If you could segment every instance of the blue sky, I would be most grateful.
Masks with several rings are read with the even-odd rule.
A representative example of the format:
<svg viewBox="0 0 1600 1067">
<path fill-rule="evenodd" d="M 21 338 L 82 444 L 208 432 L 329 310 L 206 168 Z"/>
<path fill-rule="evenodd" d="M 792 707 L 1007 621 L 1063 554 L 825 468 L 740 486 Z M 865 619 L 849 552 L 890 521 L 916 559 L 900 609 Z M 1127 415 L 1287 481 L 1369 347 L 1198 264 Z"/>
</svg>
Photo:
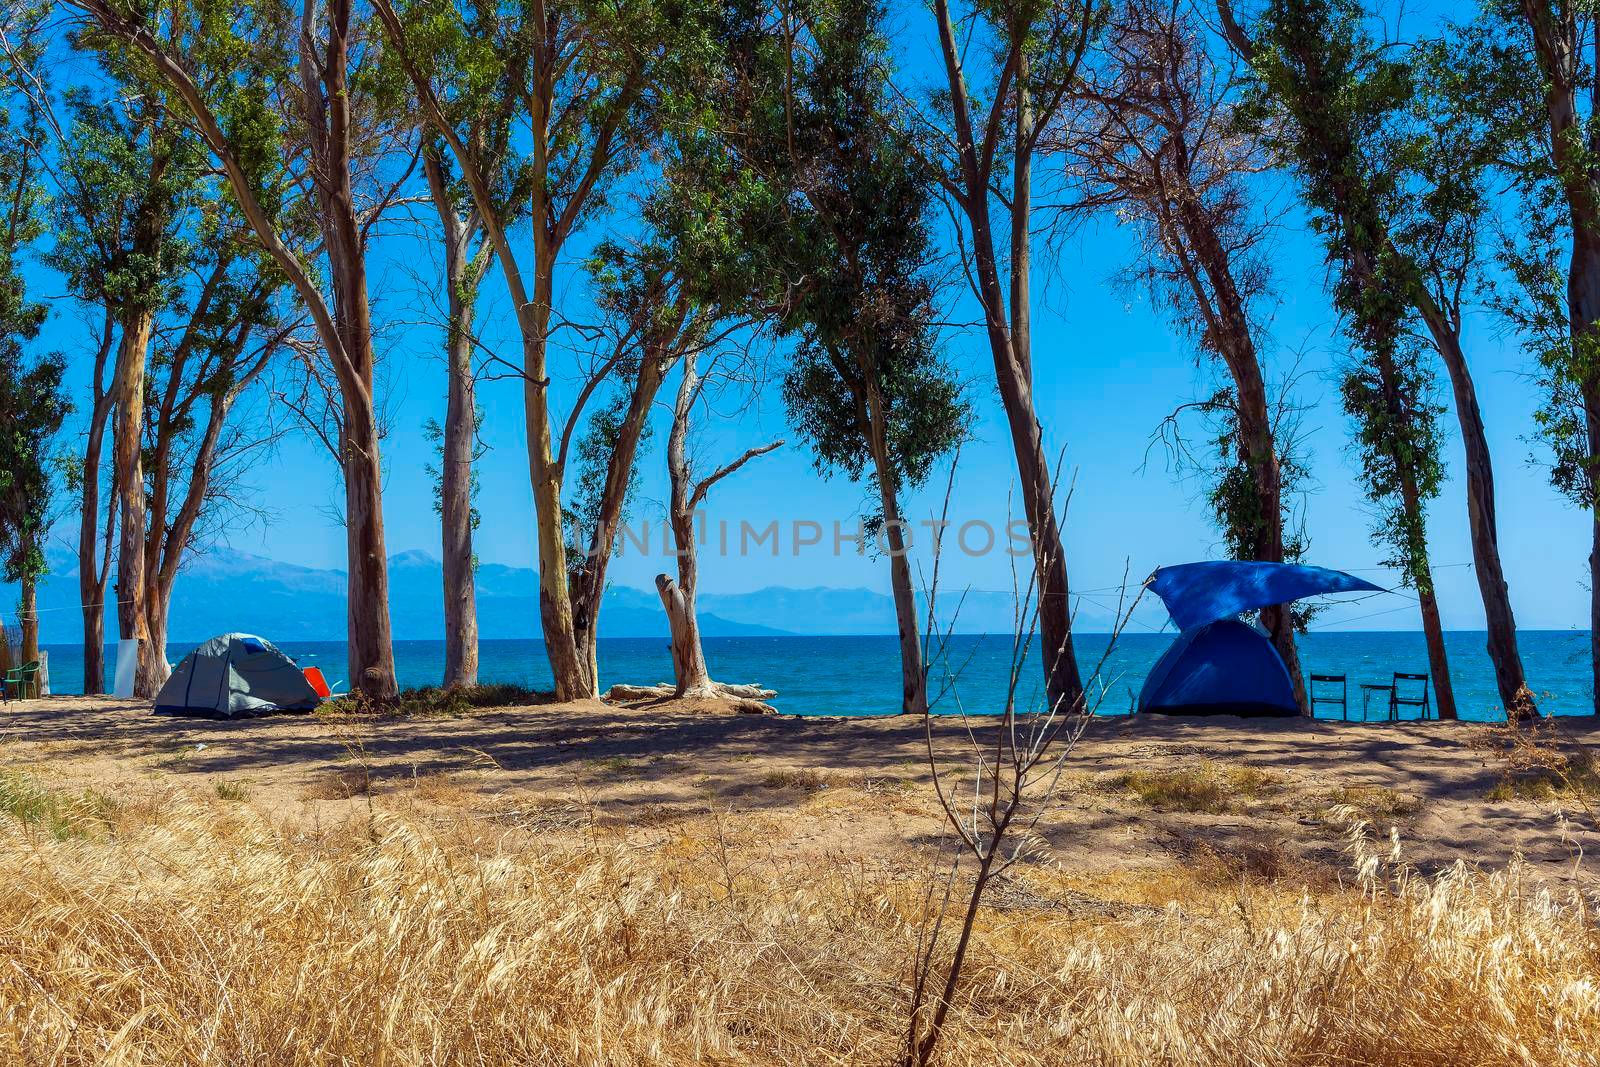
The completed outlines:
<svg viewBox="0 0 1600 1067">
<path fill-rule="evenodd" d="M 1070 572 L 1076 589 L 1098 590 L 1119 584 L 1125 563 L 1135 581 L 1159 565 L 1215 557 L 1222 551 L 1196 482 L 1177 478 L 1150 437 L 1174 406 L 1207 393 L 1216 370 L 1196 365 L 1191 346 L 1151 308 L 1144 294 L 1109 284 L 1128 254 L 1127 236 L 1110 222 L 1085 232 L 1039 263 L 1034 293 L 1037 406 L 1051 451 L 1063 447 L 1077 486 L 1066 526 Z M 788 426 L 774 382 L 749 401 L 726 398 L 698 436 L 695 453 L 707 467 L 778 436 L 791 443 L 717 486 L 708 505 L 709 519 L 761 526 L 776 519 L 785 532 L 779 551 L 704 555 L 702 585 L 709 590 L 734 593 L 772 584 L 889 587 L 885 560 L 832 551 L 830 532 L 819 546 L 793 552 L 789 535 L 796 520 L 852 528 L 863 511 L 863 488 L 838 477 L 822 479 Z M 1295 401 L 1307 407 L 1301 424 L 1313 485 L 1303 504 L 1312 543 L 1309 562 L 1351 570 L 1391 585 L 1369 536 L 1370 515 L 1354 483 L 1332 367 L 1344 352 L 1325 293 L 1325 270 L 1291 198 L 1280 185 L 1261 189 L 1278 221 L 1272 258 L 1278 300 L 1267 345 L 1272 382 L 1296 369 Z M 1531 414 L 1539 399 L 1514 338 L 1501 337 L 1493 321 L 1478 315 L 1465 335 L 1495 459 L 1504 563 L 1519 624 L 1530 629 L 1583 626 L 1587 617 L 1588 518 L 1558 496 L 1531 457 Z M 439 551 L 424 423 L 443 416 L 445 384 L 434 300 L 437 254 L 417 226 L 396 221 L 376 240 L 371 261 L 391 431 L 384 443 L 388 551 Z M 242 527 L 229 538 L 234 548 L 306 566 L 342 567 L 344 535 L 327 512 L 339 495 L 336 468 L 317 444 L 291 439 L 252 472 L 252 483 L 278 515 L 270 525 Z M 479 395 L 484 414 L 478 554 L 485 561 L 531 567 L 534 559 L 520 384 L 509 379 L 481 381 Z M 950 517 L 1003 526 L 1011 512 L 1015 472 L 981 329 L 953 327 L 944 338 L 950 361 L 973 386 L 977 437 L 962 453 Z M 1449 414 L 1446 458 L 1452 477 L 1429 513 L 1441 605 L 1447 629 L 1482 626 L 1462 496 L 1460 444 Z M 635 519 L 660 519 L 666 489 L 663 451 L 674 375 L 657 406 L 654 438 L 642 455 Z M 1418 626 L 1414 606 L 1396 597 L 1328 611 L 1321 625 L 1408 629 Z M 947 587 L 1010 588 L 1010 559 L 1000 551 L 979 557 L 946 551 Z M 497 271 L 492 271 L 480 321 L 483 344 L 511 361 L 519 358 L 517 337 Z M 627 547 L 611 568 L 614 582 L 645 588 L 671 561 Z M 77 313 L 59 300 L 42 344 L 71 353 L 86 350 Z M 944 494 L 942 470 L 929 488 L 910 496 L 905 512 L 914 520 L 934 515 Z M 555 352 L 558 408 L 565 410 L 574 390 L 575 360 Z M 563 299 L 576 309 L 586 302 L 577 246 L 571 253 Z M 972 322 L 978 315 L 969 297 L 955 302 L 950 318 Z M 42 269 L 33 274 L 44 294 L 59 295 L 59 285 Z"/>
</svg>

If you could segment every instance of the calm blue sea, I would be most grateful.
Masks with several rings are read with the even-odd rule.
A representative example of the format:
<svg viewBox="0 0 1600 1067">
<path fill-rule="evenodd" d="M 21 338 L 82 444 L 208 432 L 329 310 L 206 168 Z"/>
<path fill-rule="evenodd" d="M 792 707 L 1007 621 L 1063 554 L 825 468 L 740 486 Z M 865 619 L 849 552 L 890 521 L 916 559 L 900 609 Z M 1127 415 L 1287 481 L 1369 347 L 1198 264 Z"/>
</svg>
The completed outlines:
<svg viewBox="0 0 1600 1067">
<path fill-rule="evenodd" d="M 898 711 L 899 673 L 897 642 L 893 636 L 836 637 L 727 637 L 706 639 L 706 650 L 714 678 L 731 682 L 759 682 L 779 692 L 773 704 L 787 714 L 882 715 Z M 1353 716 L 1359 714 L 1359 682 L 1387 682 L 1394 671 L 1427 671 L 1427 658 L 1421 632 L 1314 632 L 1302 638 L 1302 663 L 1308 672 L 1348 675 Z M 1518 636 L 1528 678 L 1547 712 L 1587 715 L 1595 710 L 1586 631 L 1522 631 Z M 1009 636 L 957 636 L 945 656 L 958 679 L 935 707 L 936 711 L 996 712 L 1003 704 L 1012 651 Z M 1446 635 L 1458 706 L 1463 719 L 1502 718 L 1482 632 L 1460 631 Z M 1172 640 L 1171 634 L 1124 634 L 1103 673 L 1102 715 L 1128 713 L 1147 671 Z M 601 640 L 599 655 L 603 686 L 615 683 L 651 684 L 672 677 L 667 642 L 656 639 Z M 538 689 L 550 688 L 550 674 L 541 643 L 535 640 L 495 640 L 481 643 L 481 680 L 516 683 Z M 443 643 L 436 641 L 402 641 L 394 647 L 401 686 L 437 685 L 443 670 Z M 336 689 L 349 688 L 343 642 L 285 642 L 279 646 L 303 666 L 318 665 Z M 49 645 L 52 691 L 75 694 L 82 686 L 81 646 Z M 1081 634 L 1075 640 L 1085 675 L 1107 646 L 1105 635 Z M 1021 675 L 1020 697 L 1038 698 L 1038 666 L 1031 660 Z M 174 663 L 193 646 L 174 642 L 168 653 Z M 114 649 L 107 654 L 108 674 L 114 661 Z"/>
</svg>

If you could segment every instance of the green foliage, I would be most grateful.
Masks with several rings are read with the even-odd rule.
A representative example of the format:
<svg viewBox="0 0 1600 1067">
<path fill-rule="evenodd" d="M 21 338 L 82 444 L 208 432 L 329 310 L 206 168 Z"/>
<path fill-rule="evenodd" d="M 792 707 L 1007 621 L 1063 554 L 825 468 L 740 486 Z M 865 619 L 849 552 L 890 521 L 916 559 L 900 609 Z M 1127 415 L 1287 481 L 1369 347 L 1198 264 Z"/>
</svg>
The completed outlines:
<svg viewBox="0 0 1600 1067">
<path fill-rule="evenodd" d="M 206 157 L 164 109 L 161 95 L 148 85 L 150 95 L 128 100 L 117 92 L 99 100 L 80 88 L 67 93 L 67 107 L 71 117 L 62 151 L 62 175 L 51 210 L 55 241 L 47 261 L 64 275 L 70 292 L 79 299 L 120 309 L 126 314 L 159 308 L 169 303 L 196 247 L 180 236 L 200 207 Z"/>
<path fill-rule="evenodd" d="M 1508 224 L 1500 231 L 1495 251 L 1503 272 L 1485 283 L 1487 302 L 1520 337 L 1544 396 L 1534 416 L 1535 427 L 1547 450 L 1551 484 L 1580 507 L 1596 507 L 1600 458 L 1591 453 L 1583 393 L 1600 391 L 1600 333 L 1574 316 L 1568 282 L 1574 248 L 1573 203 L 1580 212 L 1600 188 L 1600 118 L 1591 104 L 1597 89 L 1594 46 L 1587 30 L 1578 29 L 1567 76 L 1579 111 L 1561 145 L 1564 164 L 1559 166 L 1552 148 L 1547 93 L 1552 89 L 1521 5 L 1490 4 L 1470 23 L 1455 28 L 1431 54 L 1440 120 L 1492 145 L 1498 176 L 1509 188 Z M 1554 26 L 1562 15 L 1592 22 L 1596 13 L 1592 2 L 1564 5 L 1551 21 Z"/>
<path fill-rule="evenodd" d="M 1437 494 L 1442 480 L 1440 431 L 1431 370 L 1406 330 L 1412 310 L 1428 300 L 1459 322 L 1459 297 L 1477 267 L 1477 220 L 1484 210 L 1484 175 L 1494 140 L 1463 138 L 1460 130 L 1436 120 L 1426 103 L 1438 84 L 1427 51 L 1386 48 L 1370 35 L 1367 11 L 1355 0 L 1271 0 L 1258 27 L 1256 116 L 1275 147 L 1295 164 L 1313 221 L 1337 270 L 1333 295 L 1347 334 L 1367 359 L 1349 361 L 1340 396 L 1357 429 L 1355 449 L 1364 491 L 1380 509 L 1376 534 L 1409 585 L 1429 582 L 1422 503 Z"/>
<path fill-rule="evenodd" d="M 810 36 L 795 45 L 756 9 L 728 29 L 739 91 L 724 109 L 740 135 L 733 149 L 735 169 L 755 175 L 783 197 L 772 196 L 779 211 L 747 241 L 766 261 L 765 302 L 777 312 L 777 331 L 795 340 L 794 357 L 782 393 L 794 424 L 812 445 L 818 468 L 860 479 L 872 463 L 870 395 L 877 392 L 890 477 L 896 486 L 921 484 L 938 458 L 956 446 L 965 434 L 970 415 L 957 381 L 939 351 L 930 208 L 936 198 L 933 181 L 890 111 L 889 46 L 883 35 L 885 11 L 875 0 L 814 0 L 795 15 Z"/>
<path fill-rule="evenodd" d="M 437 419 L 429 418 L 423 425 L 424 437 L 432 444 L 434 458 L 426 462 L 425 469 L 434 486 L 434 512 L 442 516 L 444 429 Z M 471 471 L 468 492 L 470 504 L 470 527 L 475 531 L 482 520 L 476 504 L 480 483 L 480 473 L 475 463 L 490 451 L 479 435 L 486 415 L 480 405 L 474 409 L 473 425 L 474 443 L 471 457 L 474 465 Z"/>
<path fill-rule="evenodd" d="M 1356 421 L 1357 435 L 1353 445 L 1360 467 L 1360 480 L 1369 499 L 1382 505 L 1374 535 L 1390 551 L 1383 564 L 1399 570 L 1404 585 L 1426 590 L 1431 582 L 1422 509 L 1405 505 L 1408 494 L 1419 502 L 1438 496 L 1444 477 L 1438 420 L 1445 410 L 1433 400 L 1436 383 L 1416 344 L 1400 344 L 1369 361 L 1351 362 L 1346 369 L 1340 390 L 1344 411 Z"/>
<path fill-rule="evenodd" d="M 120 804 L 104 794 L 88 789 L 77 795 L 48 788 L 32 775 L 16 771 L 0 771 L 0 812 L 28 826 L 36 828 L 58 841 L 102 835 L 114 830 L 120 810 Z"/>
<path fill-rule="evenodd" d="M 1243 452 L 1234 389 L 1230 386 L 1220 390 L 1203 405 L 1211 419 L 1212 443 L 1218 462 L 1211 468 L 1206 497 L 1232 559 L 1253 559 L 1257 534 L 1267 522 L 1254 474 Z M 1303 559 L 1310 545 L 1305 529 L 1292 529 L 1292 501 L 1303 491 L 1312 477 L 1297 449 L 1283 444 L 1290 435 L 1275 431 L 1274 439 L 1279 465 L 1280 501 L 1284 557 L 1289 563 Z M 1306 610 L 1298 604 L 1295 611 Z"/>
<path fill-rule="evenodd" d="M 623 386 L 612 389 L 606 401 L 591 413 L 576 447 L 576 476 L 568 481 L 568 498 L 563 507 L 563 527 L 567 534 L 569 563 L 575 572 L 586 566 L 593 535 L 599 523 L 610 459 L 618 448 L 631 400 L 631 391 Z M 635 497 L 637 466 L 652 435 L 648 420 L 641 427 L 633 469 L 629 471 L 626 489 L 613 539 L 627 521 L 631 505 Z M 638 375 L 637 366 L 616 372 L 623 381 Z"/>
<path fill-rule="evenodd" d="M 7 583 L 36 578 L 45 574 L 44 538 L 48 528 L 52 495 L 51 443 L 71 409 L 63 383 L 65 360 L 58 354 L 47 355 L 27 366 L 21 354 L 21 335 L 12 332 L 0 338 L 0 572 Z"/>
<path fill-rule="evenodd" d="M 529 706 L 549 702 L 554 695 L 507 683 L 486 683 L 453 688 L 423 687 L 404 690 L 390 701 L 378 701 L 359 692 L 345 694 L 323 703 L 317 711 L 318 717 L 335 719 L 348 717 L 411 718 L 459 717 L 480 709 Z"/>
</svg>

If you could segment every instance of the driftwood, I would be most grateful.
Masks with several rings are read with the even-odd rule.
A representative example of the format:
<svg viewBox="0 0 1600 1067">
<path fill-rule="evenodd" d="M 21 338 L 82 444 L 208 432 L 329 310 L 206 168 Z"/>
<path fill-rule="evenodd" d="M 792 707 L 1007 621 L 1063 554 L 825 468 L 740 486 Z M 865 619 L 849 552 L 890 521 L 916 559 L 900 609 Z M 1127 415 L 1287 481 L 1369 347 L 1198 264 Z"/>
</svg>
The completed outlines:
<svg viewBox="0 0 1600 1067">
<path fill-rule="evenodd" d="M 744 685 L 710 682 L 681 693 L 674 684 L 662 682 L 652 686 L 614 685 L 605 693 L 604 700 L 613 703 L 646 700 L 691 699 L 708 699 L 728 702 L 731 708 L 741 714 L 776 715 L 778 710 L 765 702 L 777 695 L 775 691 L 756 685 Z"/>
</svg>

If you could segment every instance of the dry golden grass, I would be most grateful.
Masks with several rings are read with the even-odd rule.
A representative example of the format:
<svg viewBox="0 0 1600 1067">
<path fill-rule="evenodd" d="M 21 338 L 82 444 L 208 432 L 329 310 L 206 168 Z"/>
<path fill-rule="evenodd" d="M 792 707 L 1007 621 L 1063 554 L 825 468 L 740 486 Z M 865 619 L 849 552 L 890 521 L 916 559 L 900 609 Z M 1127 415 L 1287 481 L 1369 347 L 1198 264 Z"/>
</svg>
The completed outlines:
<svg viewBox="0 0 1600 1067">
<path fill-rule="evenodd" d="M 175 804 L 145 822 L 60 841 L 47 824 L 0 816 L 0 1061 L 33 1065 L 789 1064 L 893 1063 L 925 887 L 908 866 L 777 862 L 766 827 L 716 815 L 649 849 L 579 832 L 560 838 L 480 820 L 470 829 L 426 826 L 353 803 L 351 824 L 311 836 L 270 822 L 248 803 Z M 986 913 L 943 1061 L 952 1064 L 1585 1064 L 1600 1058 L 1600 935 L 1584 902 L 1540 893 L 1515 869 L 1489 876 L 1458 867 L 1432 883 L 1392 872 L 1371 855 L 1361 858 L 1357 890 L 1309 893 L 1287 882 L 1211 888 L 1184 870 L 1074 883 L 1069 871 L 1026 867 L 1007 907 Z"/>
<path fill-rule="evenodd" d="M 1283 785 L 1281 776 L 1269 771 L 1244 765 L 1230 765 L 1202 759 L 1192 764 L 1170 769 L 1134 770 L 1107 776 L 1101 783 L 1104 788 L 1129 793 L 1154 810 L 1221 814 L 1239 810 L 1242 802 L 1262 799 L 1277 791 Z"/>
</svg>

